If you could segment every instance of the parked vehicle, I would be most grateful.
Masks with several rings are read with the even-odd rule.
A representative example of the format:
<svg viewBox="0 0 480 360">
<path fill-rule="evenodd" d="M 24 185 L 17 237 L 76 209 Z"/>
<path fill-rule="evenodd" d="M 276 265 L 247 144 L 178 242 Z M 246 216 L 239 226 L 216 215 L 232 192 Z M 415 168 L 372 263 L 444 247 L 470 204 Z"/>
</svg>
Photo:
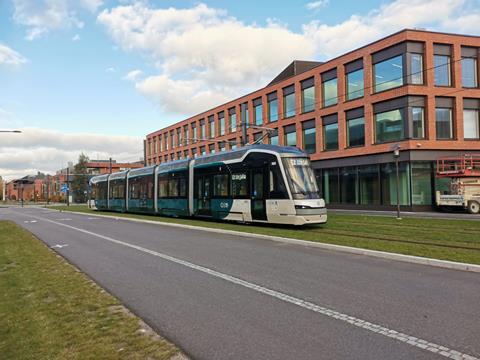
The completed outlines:
<svg viewBox="0 0 480 360">
<path fill-rule="evenodd" d="M 440 207 L 462 207 L 472 214 L 480 214 L 480 154 L 465 154 L 459 157 L 444 157 L 437 159 L 437 168 L 436 177 L 446 177 L 451 178 L 450 189 L 450 194 L 441 194 L 439 190 L 436 193 L 436 204 Z"/>
<path fill-rule="evenodd" d="M 299 225 L 327 222 L 327 213 L 324 200 L 320 198 L 314 174 L 307 154 L 297 148 L 268 145 L 250 145 L 238 149 L 204 156 L 193 159 L 184 159 L 114 174 L 97 176 L 91 179 L 96 207 L 102 210 L 154 214 L 178 217 L 194 216 L 245 222 L 256 222 Z"/>
</svg>

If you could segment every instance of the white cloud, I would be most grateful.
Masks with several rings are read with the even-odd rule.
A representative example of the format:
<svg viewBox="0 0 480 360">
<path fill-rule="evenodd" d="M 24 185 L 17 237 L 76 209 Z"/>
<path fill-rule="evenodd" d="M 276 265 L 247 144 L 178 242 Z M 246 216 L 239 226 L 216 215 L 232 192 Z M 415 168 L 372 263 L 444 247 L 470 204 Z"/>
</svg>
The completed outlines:
<svg viewBox="0 0 480 360">
<path fill-rule="evenodd" d="M 318 0 L 320 1 L 316 1 L 310 2 L 306 4 L 306 8 L 310 10 L 317 10 L 325 6 L 329 3 L 329 0 Z"/>
<path fill-rule="evenodd" d="M 80 2 L 83 7 L 88 10 L 94 13 L 98 10 L 99 7 L 103 5 L 103 0 L 81 0 Z"/>
<path fill-rule="evenodd" d="M 405 28 L 424 27 L 430 30 L 461 32 L 466 32 L 472 34 L 479 34 L 480 10 L 477 0 L 397 0 L 371 11 L 366 16 L 354 15 L 339 24 L 329 25 L 316 21 L 311 22 L 303 27 L 304 36 L 312 41 L 316 46 L 316 53 L 318 58 L 327 59 L 356 48 L 387 35 Z M 478 4 L 472 8 L 468 9 L 470 4 Z"/>
<path fill-rule="evenodd" d="M 27 27 L 26 39 L 31 41 L 40 37 L 53 30 L 75 27 L 76 28 L 83 28 L 84 23 L 78 19 L 75 9 L 75 3 L 68 0 L 45 0 L 42 2 L 35 0 L 13 0 L 14 8 L 13 20 L 17 23 Z"/>
<path fill-rule="evenodd" d="M 123 79 L 129 81 L 135 82 L 139 80 L 142 77 L 143 73 L 141 70 L 136 69 L 129 72 L 125 75 Z"/>
<path fill-rule="evenodd" d="M 136 51 L 148 55 L 156 65 L 158 73 L 136 81 L 136 88 L 159 104 L 166 111 L 175 113 L 198 112 L 247 91 L 263 86 L 295 58 L 307 59 L 313 56 L 314 45 L 300 34 L 295 34 L 282 25 L 271 23 L 264 27 L 253 25 L 247 25 L 229 16 L 222 10 L 210 8 L 203 4 L 187 9 L 154 9 L 141 2 L 126 6 L 120 6 L 101 12 L 98 17 L 99 22 L 105 26 L 119 47 L 127 51 Z"/>
<path fill-rule="evenodd" d="M 79 41 L 81 39 L 79 34 L 75 34 L 72 38 L 72 41 L 75 42 Z"/>
<path fill-rule="evenodd" d="M 43 129 L 25 128 L 21 134 L 0 134 L 2 139 L 0 143 L 0 176 L 10 179 L 30 174 L 34 174 L 38 171 L 52 173 L 64 166 L 70 161 L 75 162 L 82 151 L 92 159 L 107 159 L 111 157 L 118 161 L 138 161 L 143 155 L 143 139 L 139 137 L 127 136 L 111 136 L 85 133 L 67 134 L 56 131 Z"/>
<path fill-rule="evenodd" d="M 117 70 L 113 67 L 109 67 L 104 70 L 108 73 L 112 73 L 116 71 Z"/>
<path fill-rule="evenodd" d="M 0 43 L 0 65 L 11 65 L 15 66 L 23 64 L 27 62 L 27 59 L 17 52 L 9 47 Z"/>
<path fill-rule="evenodd" d="M 426 27 L 432 30 L 465 32 L 479 34 L 480 8 L 477 0 L 396 0 L 362 15 L 357 14 L 337 24 L 325 24 L 316 20 L 304 25 L 301 32 L 297 33 L 288 29 L 287 25 L 269 19 L 266 26 L 246 24 L 229 15 L 223 10 L 212 8 L 203 3 L 186 9 L 166 8 L 157 10 L 144 1 L 103 10 L 97 18 L 106 28 L 115 42 L 121 49 L 146 55 L 157 67 L 157 73 L 147 74 L 143 77 L 134 74 L 124 77 L 134 82 L 137 90 L 159 104 L 164 111 L 186 115 L 194 114 L 263 86 L 294 59 L 310 59 L 325 60 L 361 46 L 407 27 Z M 314 10 L 327 4 L 328 0 L 308 2 L 307 8 Z"/>
</svg>

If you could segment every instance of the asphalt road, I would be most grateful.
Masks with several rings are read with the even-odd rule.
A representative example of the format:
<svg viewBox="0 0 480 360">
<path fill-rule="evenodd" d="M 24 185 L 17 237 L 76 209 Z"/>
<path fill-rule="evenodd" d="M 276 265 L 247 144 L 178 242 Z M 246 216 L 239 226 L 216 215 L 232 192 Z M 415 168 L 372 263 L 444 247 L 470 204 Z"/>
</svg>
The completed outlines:
<svg viewBox="0 0 480 360">
<path fill-rule="evenodd" d="M 266 240 L 225 235 L 189 229 L 64 213 L 37 208 L 0 208 L 0 219 L 10 219 L 29 230 L 114 295 L 161 334 L 175 343 L 194 359 L 405 359 L 480 358 L 480 274 L 431 267 L 318 249 L 306 246 L 285 244 Z"/>
</svg>

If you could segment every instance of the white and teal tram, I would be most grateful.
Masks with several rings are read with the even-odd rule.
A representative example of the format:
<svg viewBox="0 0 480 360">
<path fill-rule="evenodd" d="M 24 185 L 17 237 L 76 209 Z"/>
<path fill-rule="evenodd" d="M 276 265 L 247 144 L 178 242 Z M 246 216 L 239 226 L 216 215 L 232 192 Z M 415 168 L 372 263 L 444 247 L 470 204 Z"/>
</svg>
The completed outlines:
<svg viewBox="0 0 480 360">
<path fill-rule="evenodd" d="M 180 217 L 194 216 L 245 222 L 257 222 L 298 225 L 324 223 L 328 220 L 324 201 L 320 197 L 314 174 L 307 154 L 297 148 L 268 145 L 249 145 L 236 150 L 212 154 L 192 159 L 179 160 L 133 170 L 93 177 L 90 182 L 97 209 L 124 212 L 144 213 Z"/>
</svg>

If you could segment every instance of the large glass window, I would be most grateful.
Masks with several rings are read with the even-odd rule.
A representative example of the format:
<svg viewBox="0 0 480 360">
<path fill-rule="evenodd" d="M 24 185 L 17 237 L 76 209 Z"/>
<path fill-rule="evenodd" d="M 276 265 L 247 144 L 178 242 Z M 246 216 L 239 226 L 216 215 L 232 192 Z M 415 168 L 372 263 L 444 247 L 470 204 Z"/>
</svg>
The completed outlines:
<svg viewBox="0 0 480 360">
<path fill-rule="evenodd" d="M 374 65 L 374 88 L 375 92 L 378 92 L 393 88 L 398 87 L 403 85 L 403 55 L 397 56 L 375 64 Z"/>
<path fill-rule="evenodd" d="M 312 154 L 316 152 L 316 131 L 315 127 L 311 127 L 313 128 L 303 129 L 303 146 L 306 153 Z"/>
<path fill-rule="evenodd" d="M 303 91 L 302 92 L 302 112 L 304 113 L 309 112 L 314 110 L 315 106 L 315 88 L 316 87 L 312 86 L 301 90 Z"/>
<path fill-rule="evenodd" d="M 286 118 L 290 117 L 295 116 L 295 93 L 291 93 L 287 95 L 284 95 L 284 117 Z"/>
<path fill-rule="evenodd" d="M 364 96 L 364 69 L 360 69 L 355 71 L 351 72 L 346 75 L 347 87 L 347 100 L 355 99 Z"/>
<path fill-rule="evenodd" d="M 255 120 L 254 118 L 255 124 L 255 125 L 260 126 L 263 124 L 263 107 L 261 103 L 255 106 L 254 107 L 254 114 Z"/>
<path fill-rule="evenodd" d="M 347 147 L 364 146 L 365 144 L 365 120 L 363 116 L 359 118 L 347 120 Z"/>
<path fill-rule="evenodd" d="M 452 108 L 435 108 L 436 126 L 436 139 L 453 139 L 453 129 L 452 112 Z"/>
<path fill-rule="evenodd" d="M 275 97 L 275 99 L 268 101 L 268 121 L 270 122 L 274 122 L 278 120 L 278 101 Z"/>
<path fill-rule="evenodd" d="M 422 107 L 412 107 L 412 137 L 415 139 L 421 139 L 425 138 L 424 117 L 424 108 Z"/>
<path fill-rule="evenodd" d="M 394 141 L 402 140 L 405 136 L 404 131 L 404 118 L 403 111 L 399 109 L 389 111 L 375 114 L 376 134 L 376 143 L 380 143 Z"/>
<path fill-rule="evenodd" d="M 338 148 L 338 123 L 334 123 L 332 124 L 325 125 L 324 124 L 323 129 L 324 150 L 337 150 Z"/>
<path fill-rule="evenodd" d="M 434 55 L 434 82 L 436 86 L 450 86 L 451 84 L 450 56 L 444 55 Z"/>
<path fill-rule="evenodd" d="M 413 53 L 411 54 L 410 55 L 410 81 L 408 81 L 412 84 L 423 84 L 423 55 L 421 54 L 417 54 Z"/>
<path fill-rule="evenodd" d="M 341 202 L 349 204 L 358 204 L 358 190 L 357 175 L 357 171 L 356 167 L 347 167 L 341 168 L 340 175 Z"/>
<path fill-rule="evenodd" d="M 290 185 L 290 189 L 294 199 L 319 199 L 319 192 L 315 177 L 308 158 L 284 158 L 283 161 L 287 176 Z"/>
<path fill-rule="evenodd" d="M 366 205 L 379 205 L 381 201 L 380 200 L 380 189 L 379 166 L 377 165 L 370 165 L 366 166 L 358 166 L 358 176 L 359 198 L 359 204 Z"/>
<path fill-rule="evenodd" d="M 463 87 L 472 88 L 477 87 L 477 62 L 476 58 L 462 58 L 461 64 L 462 70 L 462 85 Z"/>
<path fill-rule="evenodd" d="M 463 109 L 464 127 L 464 139 L 479 139 L 480 137 L 479 110 L 475 109 Z"/>
<path fill-rule="evenodd" d="M 201 139 L 205 139 L 206 137 L 206 124 L 203 122 L 201 122 L 200 127 L 200 137 Z"/>
<path fill-rule="evenodd" d="M 285 133 L 284 138 L 284 145 L 287 146 L 296 146 L 296 133 L 295 131 L 293 132 Z"/>
<path fill-rule="evenodd" d="M 327 81 L 324 81 L 322 85 L 323 89 L 323 105 L 324 107 L 331 106 L 337 104 L 338 100 L 338 93 L 337 78 L 332 79 Z"/>
<path fill-rule="evenodd" d="M 432 205 L 432 173 L 431 164 L 428 162 L 411 162 L 412 174 L 412 205 Z"/>
<path fill-rule="evenodd" d="M 332 169 L 324 169 L 322 172 L 322 177 L 323 195 L 324 199 L 327 204 L 332 203 L 339 203 L 340 196 L 339 193 L 339 187 L 338 168 Z"/>
<path fill-rule="evenodd" d="M 383 205 L 397 205 L 397 186 L 396 167 L 395 163 L 389 163 L 381 165 L 381 184 Z M 399 162 L 399 201 L 400 205 L 410 205 L 410 179 L 408 162 Z"/>
</svg>

